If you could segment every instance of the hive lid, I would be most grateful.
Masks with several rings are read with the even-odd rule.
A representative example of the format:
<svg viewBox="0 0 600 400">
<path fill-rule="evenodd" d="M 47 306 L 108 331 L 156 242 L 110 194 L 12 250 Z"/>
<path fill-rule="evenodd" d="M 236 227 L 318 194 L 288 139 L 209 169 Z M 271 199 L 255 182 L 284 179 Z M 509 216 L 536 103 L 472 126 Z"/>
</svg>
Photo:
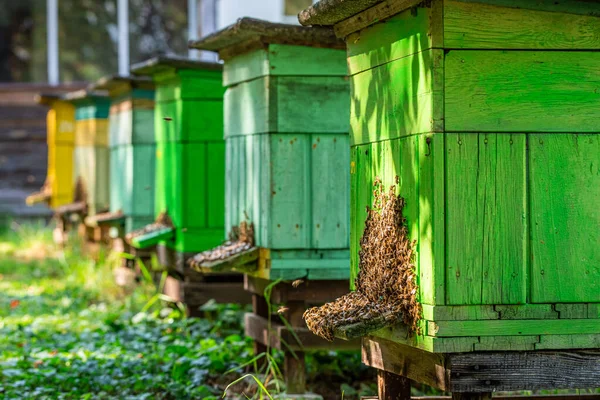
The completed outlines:
<svg viewBox="0 0 600 400">
<path fill-rule="evenodd" d="M 88 89 L 93 91 L 104 90 L 110 93 L 119 90 L 126 85 L 132 88 L 137 88 L 150 90 L 154 90 L 154 83 L 150 78 L 141 76 L 139 77 L 133 76 L 112 75 L 108 76 L 105 76 L 89 86 Z"/>
<path fill-rule="evenodd" d="M 158 73 L 172 71 L 173 69 L 177 70 L 184 69 L 194 69 L 218 71 L 222 71 L 222 64 L 213 62 L 208 62 L 195 60 L 183 57 L 167 56 L 158 56 L 131 66 L 131 73 L 138 76 L 147 75 L 154 75 Z"/>
<path fill-rule="evenodd" d="M 62 96 L 63 100 L 74 102 L 80 101 L 88 99 L 102 99 L 107 98 L 108 92 L 103 90 L 96 90 L 83 89 L 75 91 L 69 92 Z"/>
<path fill-rule="evenodd" d="M 50 105 L 54 102 L 62 99 L 63 95 L 56 93 L 46 93 L 42 92 L 35 95 L 34 99 L 36 103 L 43 105 Z"/>
<path fill-rule="evenodd" d="M 385 0 L 322 0 L 299 13 L 298 17 L 300 24 L 307 26 L 311 25 L 326 26 L 331 26 L 337 23 L 353 16 L 379 3 L 381 3 Z"/>
<path fill-rule="evenodd" d="M 235 23 L 221 30 L 195 41 L 190 41 L 189 47 L 194 49 L 207 50 L 222 53 L 225 49 L 229 55 L 235 55 L 262 46 L 270 44 L 282 44 L 345 49 L 344 43 L 336 37 L 332 29 L 323 27 L 304 27 L 296 25 L 269 22 L 252 18 L 241 18 Z"/>
</svg>

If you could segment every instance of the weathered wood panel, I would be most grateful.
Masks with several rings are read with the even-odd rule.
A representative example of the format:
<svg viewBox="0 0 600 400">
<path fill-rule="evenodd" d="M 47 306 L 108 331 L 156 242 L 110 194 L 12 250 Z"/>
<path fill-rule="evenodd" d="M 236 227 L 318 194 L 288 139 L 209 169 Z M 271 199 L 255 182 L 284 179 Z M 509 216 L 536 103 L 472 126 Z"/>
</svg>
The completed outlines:
<svg viewBox="0 0 600 400">
<path fill-rule="evenodd" d="M 310 162 L 310 174 L 312 219 L 311 227 L 312 233 L 311 244 L 313 248 L 349 248 L 349 228 L 349 175 L 350 153 L 349 138 L 347 134 L 338 135 L 313 135 L 311 142 Z"/>
<path fill-rule="evenodd" d="M 510 336 L 533 335 L 568 334 L 598 334 L 599 324 L 598 320 L 588 319 L 552 319 L 550 320 L 492 320 L 470 321 L 438 321 L 436 322 L 428 321 L 426 333 L 428 336 L 443 337 L 476 336 Z"/>
<path fill-rule="evenodd" d="M 208 201 L 207 191 L 209 188 L 207 184 L 207 168 L 208 168 L 206 147 L 206 143 L 177 143 L 176 147 L 177 151 L 177 156 L 182 158 L 181 169 L 175 172 L 172 178 L 175 180 L 175 198 L 176 202 L 175 207 L 179 207 L 179 212 L 175 212 L 175 226 L 182 229 L 189 228 L 202 228 L 207 226 L 207 211 Z"/>
<path fill-rule="evenodd" d="M 407 10 L 393 17 L 372 26 L 367 29 L 350 34 L 346 39 L 348 54 L 348 64 L 349 74 L 353 75 L 364 71 L 432 48 L 431 23 L 431 8 L 418 7 L 414 9 Z"/>
<path fill-rule="evenodd" d="M 531 301 L 537 303 L 560 302 L 600 302 L 600 236 L 597 231 L 600 224 L 600 209 L 598 201 L 600 197 L 600 135 L 560 134 L 558 135 L 531 135 L 529 143 L 530 152 L 531 220 L 532 265 L 531 270 Z"/>
<path fill-rule="evenodd" d="M 434 57 L 442 54 L 440 50 L 426 50 L 351 76 L 352 86 L 350 120 L 351 144 L 356 145 L 434 131 L 434 87 L 436 87 L 434 80 L 437 76 L 434 66 Z"/>
<path fill-rule="evenodd" d="M 488 4 L 474 3 L 455 1 L 445 1 L 444 6 L 444 47 L 448 48 L 495 49 L 524 49 L 557 50 L 569 49 L 578 50 L 596 50 L 600 48 L 600 16 L 570 14 L 566 12 L 555 12 L 505 7 Z"/>
<path fill-rule="evenodd" d="M 557 51 L 545 52 L 523 51 L 457 51 L 447 53 L 445 61 L 445 126 L 447 131 L 456 132 L 570 132 L 575 130 L 579 132 L 599 132 L 600 126 L 596 112 L 600 106 L 600 76 L 597 72 L 600 67 L 600 52 L 565 52 Z"/>
<path fill-rule="evenodd" d="M 154 109 L 151 110 L 134 108 L 133 113 L 133 125 L 132 142 L 143 144 L 155 143 L 156 141 L 154 126 L 155 121 L 154 116 Z"/>
<path fill-rule="evenodd" d="M 83 146 L 85 147 L 75 147 L 74 151 L 75 173 L 75 177 L 81 177 L 87 191 L 88 209 L 90 215 L 105 211 L 109 209 L 109 182 L 110 178 L 109 163 L 109 148 L 99 147 Z"/>
<path fill-rule="evenodd" d="M 517 304 L 526 302 L 527 256 L 527 239 L 526 164 L 525 160 L 526 144 L 525 135 L 450 134 L 446 139 L 446 304 L 456 305 L 479 304 Z"/>
<path fill-rule="evenodd" d="M 223 136 L 223 104 L 222 100 L 187 100 L 184 102 L 177 100 L 165 102 L 157 103 L 154 118 L 154 127 L 156 127 L 156 141 L 190 142 L 195 141 L 218 140 L 222 140 Z M 149 132 L 151 127 L 146 124 L 144 128 L 145 132 Z"/>
<path fill-rule="evenodd" d="M 210 228 L 219 228 L 223 229 L 224 225 L 225 193 L 225 143 L 221 141 L 219 142 L 210 142 L 206 143 L 206 159 L 207 163 L 206 170 L 206 184 L 207 206 L 205 211 L 207 214 L 207 226 Z"/>
<path fill-rule="evenodd" d="M 154 196 L 156 152 L 156 146 L 153 144 L 137 144 L 132 146 L 132 168 L 131 172 L 132 177 L 131 184 L 132 188 L 131 207 L 131 216 L 150 218 L 154 215 Z"/>
<path fill-rule="evenodd" d="M 161 102 L 177 100 L 196 99 L 207 99 L 218 100 L 222 98 L 224 91 L 222 84 L 222 71 L 181 70 L 175 73 L 173 71 L 154 75 L 154 80 L 157 84 L 155 98 L 155 102 Z"/>
</svg>

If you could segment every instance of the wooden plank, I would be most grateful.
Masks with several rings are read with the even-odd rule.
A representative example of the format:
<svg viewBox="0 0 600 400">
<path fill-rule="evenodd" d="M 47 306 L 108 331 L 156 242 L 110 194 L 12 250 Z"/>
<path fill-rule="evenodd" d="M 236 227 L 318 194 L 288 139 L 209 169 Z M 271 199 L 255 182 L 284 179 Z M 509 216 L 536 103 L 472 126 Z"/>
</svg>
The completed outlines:
<svg viewBox="0 0 600 400">
<path fill-rule="evenodd" d="M 135 237 L 131 239 L 130 244 L 134 247 L 139 249 L 143 249 L 148 248 L 154 246 L 159 243 L 173 238 L 175 234 L 175 230 L 172 228 L 165 228 L 158 230 L 154 231 L 141 235 Z"/>
<path fill-rule="evenodd" d="M 392 16 L 412 7 L 416 7 L 421 2 L 417 0 L 387 0 L 365 10 L 358 14 L 348 18 L 334 25 L 334 29 L 336 36 L 343 38 L 347 37 L 350 33 L 358 31 Z"/>
<path fill-rule="evenodd" d="M 433 96 L 433 76 L 434 54 L 433 50 L 426 50 L 356 74 L 351 77 L 351 86 L 350 131 L 352 145 L 364 144 L 378 141 L 423 133 L 429 133 L 433 131 L 434 123 Z"/>
<path fill-rule="evenodd" d="M 205 211 L 207 224 L 210 228 L 224 228 L 225 186 L 225 143 L 221 141 L 219 142 L 212 142 L 206 143 L 206 185 L 207 206 Z"/>
<path fill-rule="evenodd" d="M 526 302 L 527 240 L 527 223 L 525 143 L 525 135 L 448 134 L 446 140 L 446 305 L 488 304 L 517 304 Z"/>
<path fill-rule="evenodd" d="M 235 271 L 246 272 L 251 272 L 255 270 L 259 254 L 258 247 L 254 247 L 247 250 L 219 260 L 210 261 L 200 264 L 194 263 L 192 268 L 200 272 L 206 273 L 225 272 Z"/>
<path fill-rule="evenodd" d="M 529 304 L 525 305 L 497 305 L 493 308 L 499 313 L 500 319 L 507 320 L 524 320 L 547 319 L 555 319 L 559 318 L 558 312 L 554 310 L 551 304 Z"/>
<path fill-rule="evenodd" d="M 418 137 L 418 186 L 419 190 L 418 203 L 418 254 L 420 299 L 422 303 L 432 305 L 442 305 L 446 303 L 445 294 L 446 287 L 445 278 L 445 245 L 446 239 L 445 198 L 446 194 L 445 190 L 445 137 L 441 135 L 423 135 Z M 453 318 L 459 317 L 453 311 Z"/>
<path fill-rule="evenodd" d="M 575 126 L 578 132 L 597 132 L 599 128 L 596 112 L 600 104 L 600 79 L 596 73 L 600 64 L 600 52 L 566 52 L 558 51 L 544 52 L 522 51 L 465 51 L 458 50 L 447 53 L 445 63 L 445 125 L 448 132 L 571 132 Z"/>
<path fill-rule="evenodd" d="M 477 351 L 522 351 L 535 350 L 535 346 L 540 342 L 540 336 L 497 336 L 485 337 L 486 336 L 479 338 L 479 342 L 474 344 L 474 350 Z"/>
<path fill-rule="evenodd" d="M 132 174 L 131 199 L 132 203 L 131 208 L 131 215 L 138 217 L 151 218 L 154 214 L 154 199 L 155 175 L 156 149 L 155 144 L 135 144 L 133 147 L 133 164 L 131 172 Z"/>
<path fill-rule="evenodd" d="M 597 267 L 600 261 L 600 238 L 596 229 L 600 224 L 600 211 L 597 200 L 600 194 L 600 135 L 561 134 L 559 135 L 531 135 L 529 141 L 530 162 L 531 218 L 532 233 L 531 301 L 535 303 L 572 302 L 600 302 L 600 271 Z"/>
<path fill-rule="evenodd" d="M 571 334 L 594 334 L 599 332 L 600 328 L 600 321 L 589 319 L 582 319 L 562 320 L 556 319 L 554 320 L 492 320 L 470 321 L 445 321 L 427 322 L 427 330 L 426 334 L 430 336 L 441 337 L 470 336 L 507 336 L 530 335 Z"/>
<path fill-rule="evenodd" d="M 270 44 L 268 52 L 269 62 L 269 71 L 270 75 L 287 76 L 347 76 L 346 52 L 340 49 L 321 47 L 312 47 L 295 45 L 275 44 Z M 298 60 L 305 60 L 299 64 Z"/>
<path fill-rule="evenodd" d="M 600 347 L 600 334 L 580 334 L 578 335 L 542 335 L 539 343 L 535 345 L 536 350 L 567 349 L 596 349 Z"/>
<path fill-rule="evenodd" d="M 446 361 L 446 356 L 441 354 L 436 354 L 395 343 L 384 339 L 369 337 L 363 338 L 362 349 L 362 362 L 368 366 L 393 373 L 399 375 L 404 376 L 417 382 L 423 383 L 441 390 L 448 390 L 450 383 L 450 373 L 445 369 Z"/>
<path fill-rule="evenodd" d="M 223 230 L 218 228 L 214 229 L 208 228 L 195 229 L 189 228 L 185 228 L 177 230 L 174 244 L 173 242 L 166 243 L 178 252 L 191 253 L 196 253 L 211 249 L 219 245 L 223 242 L 223 238 L 224 234 Z"/>
<path fill-rule="evenodd" d="M 310 139 L 307 135 L 287 134 L 270 135 L 271 153 L 271 180 L 270 185 L 271 191 L 271 220 L 269 244 L 271 249 L 297 249 L 310 248 L 311 240 L 311 216 L 310 209 L 311 199 L 310 166 L 310 152 L 311 146 Z M 269 189 L 269 185 L 261 190 Z"/>
<path fill-rule="evenodd" d="M 529 352 L 486 352 L 453 354 L 449 359 L 448 367 L 451 371 L 451 383 L 447 389 L 454 392 L 476 392 L 557 389 L 580 389 L 593 388 L 597 386 L 600 373 L 600 351 L 567 351 L 563 352 L 531 351 Z"/>
<path fill-rule="evenodd" d="M 268 77 L 263 77 L 228 88 L 224 96 L 224 133 L 226 138 L 232 136 L 264 133 L 275 131 L 274 127 L 276 123 L 275 103 L 276 99 L 272 96 L 269 90 L 271 80 L 276 78 Z"/>
<path fill-rule="evenodd" d="M 432 48 L 432 41 L 430 21 L 432 9 L 425 7 L 419 6 L 412 10 L 406 10 L 380 23 L 374 25 L 364 30 L 350 34 L 346 40 L 348 52 L 348 64 L 349 74 L 353 75 L 389 62 L 427 50 Z"/>
<path fill-rule="evenodd" d="M 223 68 L 223 86 L 228 87 L 244 82 L 252 80 L 261 77 L 269 75 L 269 55 L 268 50 L 264 48 L 260 48 L 255 50 L 236 55 L 225 62 Z"/>
<path fill-rule="evenodd" d="M 132 143 L 147 144 L 156 142 L 154 127 L 155 120 L 154 117 L 154 108 L 150 110 L 138 108 L 133 108 L 133 124 Z"/>
<path fill-rule="evenodd" d="M 528 49 L 551 50 L 571 49 L 576 50 L 596 50 L 600 48 L 600 38 L 598 34 L 600 23 L 600 16 L 570 14 L 570 13 L 520 9 L 486 4 L 455 1 L 447 1 L 445 5 L 444 22 L 445 47 L 453 49 L 469 48 L 474 49 Z"/>
<path fill-rule="evenodd" d="M 588 318 L 588 304 L 555 304 L 554 308 L 558 314 L 560 319 L 573 319 Z"/>
<path fill-rule="evenodd" d="M 492 320 L 500 318 L 499 312 L 494 309 L 494 306 L 490 305 L 476 306 L 445 306 L 422 304 L 423 314 L 423 319 L 433 321 L 442 321 L 446 320 L 450 321 L 471 320 Z"/>
<path fill-rule="evenodd" d="M 182 169 L 175 172 L 176 183 L 176 201 L 174 206 L 181 208 L 180 212 L 173 213 L 175 217 L 174 222 L 178 228 L 192 228 L 196 229 L 200 228 L 207 227 L 208 203 L 208 199 L 207 192 L 209 188 L 207 183 L 207 160 L 206 143 L 182 143 L 177 145 L 178 154 L 182 159 Z"/>
<path fill-rule="evenodd" d="M 370 333 L 370 335 L 379 339 L 385 339 L 395 343 L 434 353 L 472 352 L 474 349 L 474 344 L 479 342 L 479 337 L 475 336 L 459 337 L 445 337 L 441 338 L 417 334 L 408 330 L 406 325 L 399 323 L 392 326 L 386 327 L 375 332 Z"/>
<path fill-rule="evenodd" d="M 350 193 L 349 192 L 349 175 L 350 155 L 349 138 L 347 134 L 337 135 L 312 135 L 311 142 L 310 159 L 311 211 L 311 247 L 316 249 L 349 248 L 349 215 L 348 210 Z"/>
<path fill-rule="evenodd" d="M 461 1 L 472 3 L 493 4 L 499 6 L 521 9 L 527 9 L 543 11 L 548 11 L 558 13 L 566 13 L 580 15 L 600 15 L 600 5 L 596 2 L 591 2 L 584 0 L 571 0 L 564 2 L 558 2 L 554 0 L 537 0 L 536 2 L 532 3 L 527 2 L 525 3 L 519 0 L 463 0 Z"/>
</svg>

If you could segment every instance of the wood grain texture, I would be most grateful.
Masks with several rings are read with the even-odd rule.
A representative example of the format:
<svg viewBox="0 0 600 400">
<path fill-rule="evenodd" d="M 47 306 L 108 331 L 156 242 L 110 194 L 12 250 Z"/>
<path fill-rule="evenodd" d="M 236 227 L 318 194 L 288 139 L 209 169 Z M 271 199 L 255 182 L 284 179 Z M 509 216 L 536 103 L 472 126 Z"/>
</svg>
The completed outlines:
<svg viewBox="0 0 600 400">
<path fill-rule="evenodd" d="M 444 47 L 452 49 L 528 49 L 551 50 L 571 49 L 576 50 L 596 50 L 600 48 L 600 16 L 570 14 L 566 12 L 555 12 L 535 10 L 531 10 L 477 3 L 454 1 L 446 1 L 444 9 Z"/>
<path fill-rule="evenodd" d="M 567 334 L 571 335 L 580 334 L 595 334 L 599 332 L 600 328 L 600 321 L 588 319 L 567 320 L 552 319 L 554 320 L 492 320 L 470 321 L 447 321 L 427 322 L 427 335 L 438 337 L 475 336 L 509 336 L 532 335 Z"/>
<path fill-rule="evenodd" d="M 583 52 L 489 51 L 456 51 L 446 53 L 445 66 L 445 127 L 448 132 L 570 132 L 575 129 L 579 132 L 598 132 L 600 128 L 596 114 L 600 101 L 600 78 L 597 73 L 600 63 L 600 52 Z"/>
<path fill-rule="evenodd" d="M 457 305 L 478 304 L 517 304 L 526 302 L 527 240 L 526 168 L 525 159 L 525 135 L 452 134 L 446 136 L 446 233 L 446 296 L 447 304 Z"/>
<path fill-rule="evenodd" d="M 535 344 L 535 348 L 538 350 L 563 349 L 595 349 L 600 348 L 600 334 L 581 334 L 577 335 L 541 335 L 539 343 Z"/>
<path fill-rule="evenodd" d="M 417 7 L 414 12 L 410 10 L 406 10 L 388 19 L 363 30 L 350 34 L 346 40 L 347 45 L 349 74 L 353 75 L 407 56 L 422 52 L 431 48 L 433 39 L 430 34 L 430 21 L 432 9 L 424 7 Z"/>
<path fill-rule="evenodd" d="M 597 267 L 600 262 L 600 237 L 597 232 L 600 221 L 600 209 L 597 202 L 600 197 L 600 139 L 599 135 L 562 134 L 564 135 L 532 135 L 529 140 L 532 232 L 531 300 L 535 303 L 566 302 L 600 302 L 600 271 Z"/>
<path fill-rule="evenodd" d="M 455 320 L 453 321 L 466 320 L 492 320 L 501 318 L 499 312 L 495 310 L 494 306 L 489 305 L 477 306 L 432 306 L 427 304 L 423 304 L 423 319 L 432 321 Z"/>
<path fill-rule="evenodd" d="M 423 133 L 433 132 L 435 124 L 434 111 L 434 86 L 435 68 L 434 57 L 442 50 L 426 50 L 365 71 L 351 76 L 352 86 L 350 120 L 351 144 L 356 145 Z"/>
<path fill-rule="evenodd" d="M 485 337 L 480 337 L 478 342 L 474 344 L 474 351 L 522 351 L 535 350 L 537 345 L 540 341 L 540 336 L 521 336 L 517 337 L 513 336 L 483 336 Z"/>
</svg>

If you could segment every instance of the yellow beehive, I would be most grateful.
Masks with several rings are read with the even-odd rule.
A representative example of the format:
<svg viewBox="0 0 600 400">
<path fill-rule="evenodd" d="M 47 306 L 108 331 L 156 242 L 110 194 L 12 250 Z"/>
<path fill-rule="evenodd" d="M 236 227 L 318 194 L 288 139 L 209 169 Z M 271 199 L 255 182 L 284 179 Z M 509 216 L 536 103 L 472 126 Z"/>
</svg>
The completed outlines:
<svg viewBox="0 0 600 400">
<path fill-rule="evenodd" d="M 47 135 L 48 155 L 47 178 L 40 192 L 26 198 L 29 205 L 44 201 L 47 202 L 51 209 L 73 202 L 73 159 L 75 110 L 74 106 L 57 95 L 47 95 L 43 94 L 37 96 L 38 103 L 50 106 L 47 116 Z"/>
</svg>

